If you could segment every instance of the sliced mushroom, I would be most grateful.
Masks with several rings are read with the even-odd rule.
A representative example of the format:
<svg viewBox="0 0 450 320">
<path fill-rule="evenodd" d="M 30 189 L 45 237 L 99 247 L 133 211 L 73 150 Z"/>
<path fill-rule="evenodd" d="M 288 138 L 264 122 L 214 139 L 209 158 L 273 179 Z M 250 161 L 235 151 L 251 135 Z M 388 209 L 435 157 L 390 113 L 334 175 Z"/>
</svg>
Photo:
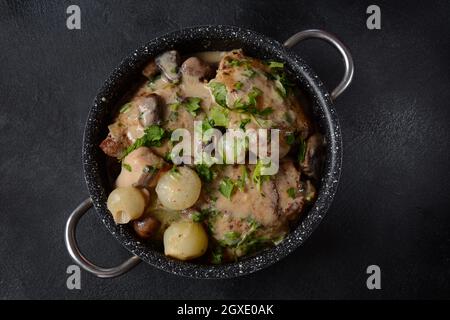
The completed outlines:
<svg viewBox="0 0 450 320">
<path fill-rule="evenodd" d="M 176 82 L 180 79 L 179 68 L 180 58 L 178 52 L 174 50 L 170 51 L 167 51 L 155 58 L 156 64 L 161 71 L 164 76 L 171 82 Z"/>
<path fill-rule="evenodd" d="M 155 62 L 155 60 L 151 60 L 142 71 L 142 74 L 149 79 L 151 79 L 160 72 Z"/>
<path fill-rule="evenodd" d="M 155 94 L 151 94 L 149 95 L 140 97 L 135 100 L 137 106 L 139 111 L 139 121 L 141 125 L 145 128 L 153 124 L 159 124 L 161 120 L 162 114 L 161 100 L 159 96 Z"/>
<path fill-rule="evenodd" d="M 304 159 L 300 165 L 303 173 L 309 177 L 317 179 L 319 176 L 323 161 L 323 146 L 324 142 L 321 134 L 317 133 L 308 138 L 306 145 L 306 150 Z"/>
<path fill-rule="evenodd" d="M 210 65 L 206 63 L 200 59 L 196 57 L 191 57 L 185 60 L 181 66 L 181 72 L 183 76 L 187 76 L 199 79 L 200 80 L 204 80 L 204 79 L 208 80 L 214 77 L 214 72 Z"/>
<path fill-rule="evenodd" d="M 133 229 L 134 229 L 138 236 L 144 239 L 148 239 L 156 233 L 160 226 L 161 225 L 159 221 L 153 217 L 149 216 L 133 221 L 132 226 L 133 224 Z"/>
</svg>

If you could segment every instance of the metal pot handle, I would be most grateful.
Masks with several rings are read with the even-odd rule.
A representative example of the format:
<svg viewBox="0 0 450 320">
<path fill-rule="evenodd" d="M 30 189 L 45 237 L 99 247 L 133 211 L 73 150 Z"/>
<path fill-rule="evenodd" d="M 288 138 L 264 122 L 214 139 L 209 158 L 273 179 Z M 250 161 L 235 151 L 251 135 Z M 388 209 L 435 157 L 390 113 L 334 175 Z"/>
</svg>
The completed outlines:
<svg viewBox="0 0 450 320">
<path fill-rule="evenodd" d="M 80 251 L 76 239 L 76 228 L 79 220 L 93 205 L 91 198 L 88 198 L 81 203 L 70 215 L 65 226 L 65 243 L 68 251 L 73 260 L 85 270 L 101 278 L 111 278 L 119 276 L 125 273 L 137 265 L 141 261 L 139 257 L 133 256 L 118 266 L 110 268 L 104 268 L 97 266 L 84 257 Z"/>
<path fill-rule="evenodd" d="M 284 42 L 284 46 L 291 48 L 303 40 L 315 38 L 324 40 L 331 44 L 339 51 L 343 58 L 345 66 L 345 70 L 344 77 L 336 88 L 332 91 L 331 95 L 331 99 L 334 100 L 343 93 L 350 84 L 352 80 L 354 72 L 354 65 L 352 56 L 347 47 L 334 35 L 322 30 L 312 29 L 306 30 L 296 33 Z"/>
</svg>

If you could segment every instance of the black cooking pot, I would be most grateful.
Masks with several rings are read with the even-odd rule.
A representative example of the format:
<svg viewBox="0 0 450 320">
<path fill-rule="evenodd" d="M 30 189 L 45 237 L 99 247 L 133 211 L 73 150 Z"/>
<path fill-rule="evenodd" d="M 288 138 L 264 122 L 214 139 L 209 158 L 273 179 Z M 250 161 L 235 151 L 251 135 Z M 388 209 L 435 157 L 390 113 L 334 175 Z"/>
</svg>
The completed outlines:
<svg viewBox="0 0 450 320">
<path fill-rule="evenodd" d="M 84 167 L 84 173 L 90 196 L 72 212 L 66 224 L 65 235 L 66 246 L 72 258 L 84 269 L 100 277 L 106 278 L 121 275 L 133 267 L 142 260 L 162 270 L 179 275 L 197 278 L 227 278 L 240 276 L 254 272 L 270 265 L 283 258 L 304 242 L 318 225 L 326 213 L 333 199 L 340 177 L 342 153 L 342 141 L 338 118 L 332 102 L 350 85 L 353 74 L 353 62 L 349 51 L 335 36 L 320 30 L 310 30 L 299 32 L 287 40 L 284 44 L 252 31 L 230 26 L 204 26 L 184 29 L 156 38 L 126 57 L 101 88 L 90 111 L 85 128 L 82 154 Z M 286 70 L 297 84 L 307 95 L 310 101 L 314 118 L 326 140 L 326 159 L 316 201 L 309 211 L 304 213 L 300 222 L 279 245 L 266 249 L 252 256 L 245 257 L 236 262 L 219 265 L 203 265 L 175 260 L 167 257 L 151 245 L 142 243 L 128 225 L 116 225 L 106 207 L 107 197 L 111 190 L 106 170 L 106 157 L 98 146 L 107 133 L 107 126 L 112 120 L 112 110 L 138 77 L 145 64 L 153 57 L 167 50 L 175 49 L 184 54 L 214 50 L 229 50 L 241 47 L 247 55 L 263 59 L 271 59 L 284 62 Z M 93 264 L 80 253 L 76 242 L 75 231 L 78 220 L 94 204 L 97 214 L 114 237 L 134 255 L 129 260 L 114 268 L 101 268 Z M 307 38 L 320 38 L 330 43 L 343 55 L 345 66 L 345 75 L 338 87 L 330 94 L 313 70 L 289 48 Z"/>
</svg>

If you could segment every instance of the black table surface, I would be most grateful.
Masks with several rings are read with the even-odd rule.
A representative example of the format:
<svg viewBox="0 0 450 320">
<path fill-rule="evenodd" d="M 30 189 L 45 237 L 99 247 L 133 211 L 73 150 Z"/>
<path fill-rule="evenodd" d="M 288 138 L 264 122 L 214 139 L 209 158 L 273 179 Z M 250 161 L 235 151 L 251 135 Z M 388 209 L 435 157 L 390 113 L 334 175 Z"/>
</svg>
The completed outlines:
<svg viewBox="0 0 450 320">
<path fill-rule="evenodd" d="M 236 298 L 310 299 L 450 298 L 450 199 L 449 195 L 450 87 L 450 8 L 448 1 L 407 2 L 375 1 L 381 8 L 381 30 L 368 30 L 366 9 L 373 1 L 164 1 L 2 1 L 0 5 L 0 212 L 0 298 L 144 298 L 149 299 Z M 337 194 L 326 218 L 306 243 L 282 261 L 264 270 L 245 277 L 227 280 L 196 280 L 174 276 L 142 263 L 130 272 L 116 279 L 102 280 L 82 271 L 81 290 L 68 290 L 66 268 L 73 263 L 66 251 L 63 240 L 64 224 L 71 210 L 88 195 L 82 173 L 81 152 L 83 128 L 92 100 L 103 81 L 123 57 L 140 45 L 159 35 L 185 27 L 206 24 L 236 25 L 255 30 L 281 41 L 298 31 L 313 27 L 336 33 L 349 47 L 355 60 L 356 72 L 352 86 L 335 102 L 341 122 L 344 144 L 343 172 Z M 87 256 L 100 265 L 112 266 L 129 257 L 128 253 L 109 233 L 92 211 L 80 223 L 78 234 L 80 246 Z M 339 82 L 343 69 L 338 53 L 321 41 L 307 41 L 294 49 L 313 67 L 330 89 Z M 66 7 L 74 3 L 81 7 L 81 30 L 67 30 L 66 25 Z M 373 263 L 381 268 L 381 290 L 368 290 L 366 268 Z"/>
</svg>

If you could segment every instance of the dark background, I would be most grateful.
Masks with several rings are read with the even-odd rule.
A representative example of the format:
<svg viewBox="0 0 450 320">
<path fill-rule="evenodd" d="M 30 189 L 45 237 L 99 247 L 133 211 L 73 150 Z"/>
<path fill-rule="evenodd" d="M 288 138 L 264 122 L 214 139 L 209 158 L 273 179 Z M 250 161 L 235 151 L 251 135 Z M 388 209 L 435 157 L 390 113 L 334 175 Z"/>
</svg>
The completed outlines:
<svg viewBox="0 0 450 320">
<path fill-rule="evenodd" d="M 395 2 L 391 1 L 209 1 L 78 1 L 0 1 L 0 298 L 150 298 L 154 299 L 227 298 L 326 298 L 450 298 L 450 204 L 449 189 L 450 105 L 450 8 L 449 1 Z M 127 274 L 117 279 L 102 280 L 82 271 L 82 289 L 71 291 L 66 288 L 66 267 L 72 263 L 63 243 L 64 224 L 71 210 L 88 195 L 82 175 L 81 150 L 83 128 L 92 100 L 103 81 L 124 56 L 150 39 L 176 29 L 201 24 L 228 24 L 246 27 L 283 41 L 296 32 L 307 28 L 320 28 L 337 34 L 350 48 L 355 60 L 356 70 L 353 85 L 335 102 L 341 121 L 344 144 L 343 176 L 333 204 L 322 224 L 305 244 L 281 262 L 255 274 L 232 280 L 192 280 L 171 275 L 143 263 Z M 78 233 L 82 250 L 99 265 L 113 266 L 130 256 L 105 229 L 92 211 L 81 222 Z M 294 49 L 315 69 L 331 90 L 341 77 L 343 67 L 336 52 L 326 44 L 309 40 Z M 366 8 L 373 2 L 380 6 L 382 13 L 382 29 L 371 31 L 366 28 Z M 382 290 L 367 290 L 365 269 L 372 264 L 380 265 L 382 273 Z M 66 25 L 66 7 L 77 3 L 81 8 L 81 30 L 67 30 Z"/>
</svg>

